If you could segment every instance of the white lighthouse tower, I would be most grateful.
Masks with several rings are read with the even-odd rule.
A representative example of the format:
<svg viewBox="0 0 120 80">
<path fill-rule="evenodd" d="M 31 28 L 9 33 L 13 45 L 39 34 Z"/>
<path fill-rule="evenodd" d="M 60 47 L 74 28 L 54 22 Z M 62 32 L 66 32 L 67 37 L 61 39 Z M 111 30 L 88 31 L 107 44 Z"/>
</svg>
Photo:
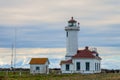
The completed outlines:
<svg viewBox="0 0 120 80">
<path fill-rule="evenodd" d="M 68 26 L 65 27 L 66 35 L 66 53 L 67 53 L 65 57 L 66 60 L 71 59 L 71 57 L 77 53 L 78 47 L 78 31 L 80 30 L 79 23 L 77 25 L 77 21 L 74 20 L 72 16 L 71 20 L 68 21 Z"/>
</svg>

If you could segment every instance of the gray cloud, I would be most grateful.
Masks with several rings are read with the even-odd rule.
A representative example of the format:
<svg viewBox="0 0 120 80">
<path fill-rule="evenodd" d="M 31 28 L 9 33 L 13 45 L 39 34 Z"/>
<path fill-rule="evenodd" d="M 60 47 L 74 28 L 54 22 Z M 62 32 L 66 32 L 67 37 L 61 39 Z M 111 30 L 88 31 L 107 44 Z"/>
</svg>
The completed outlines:
<svg viewBox="0 0 120 80">
<path fill-rule="evenodd" d="M 0 1 L 2 2 L 0 3 L 5 5 L 1 5 L 0 9 L 1 13 L 1 20 L 0 18 L 1 23 L 0 24 L 5 25 L 9 24 L 10 25 L 17 25 L 34 24 L 38 24 L 44 22 L 51 23 L 62 22 L 69 17 L 73 16 L 77 17 L 79 21 L 81 21 L 82 24 L 86 25 L 86 23 L 90 25 L 93 25 L 108 24 L 112 22 L 115 23 L 119 23 L 120 19 L 119 17 L 120 10 L 116 8 L 120 7 L 119 4 L 119 0 L 114 0 L 116 1 L 111 0 L 107 1 L 106 0 L 102 1 L 96 0 L 97 1 L 92 0 L 88 1 L 89 0 L 78 0 L 74 1 L 70 0 L 69 1 L 67 0 L 59 1 L 51 0 L 48 4 L 48 1 L 46 0 L 43 1 L 39 0 L 31 1 L 33 0 L 25 0 L 17 1 L 13 0 L 11 1 Z M 89 20 L 90 19 L 92 20 Z"/>
<path fill-rule="evenodd" d="M 103 1 L 97 0 L 58 0 L 52 0 L 48 2 L 48 0 L 18 0 L 20 1 L 13 0 L 7 1 L 9 0 L 0 0 L 0 47 L 3 48 L 7 48 L 5 47 L 11 48 L 11 45 L 14 41 L 14 28 L 17 27 L 17 48 L 31 48 L 47 48 L 64 48 L 66 44 L 65 41 L 65 34 L 64 27 L 67 26 L 67 21 L 71 18 L 69 17 L 74 16 L 77 21 L 80 22 L 79 42 L 79 46 L 82 47 L 86 46 L 105 47 L 113 47 L 113 46 L 117 49 L 118 53 L 114 54 L 115 49 L 111 49 L 114 51 L 108 50 L 106 51 L 113 52 L 109 55 L 116 55 L 115 56 L 119 54 L 119 50 L 118 49 L 120 46 L 120 39 L 119 35 L 120 35 L 119 29 L 120 23 L 120 8 L 119 10 L 120 4 L 120 0 L 101 0 Z M 104 67 L 106 67 L 107 60 L 103 60 L 106 62 L 103 62 Z M 106 54 L 101 56 L 103 57 L 104 59 L 108 55 Z M 6 57 L 2 53 L 7 53 L 5 52 L 1 52 L 1 53 L 0 55 Z M 47 54 L 41 54 L 44 58 Z M 35 55 L 30 54 L 33 56 L 37 56 L 39 54 L 33 54 Z M 18 54 L 21 56 L 25 55 L 26 56 L 25 54 Z M 115 57 L 114 60 L 110 60 L 114 63 Z M 27 58 L 23 58 L 26 60 L 25 63 L 27 60 Z M 0 60 L 3 62 L 5 61 Z M 6 49 L 3 50 L 6 51 Z M 105 51 L 107 50 L 102 50 Z M 33 52 L 32 50 L 31 53 Z"/>
</svg>

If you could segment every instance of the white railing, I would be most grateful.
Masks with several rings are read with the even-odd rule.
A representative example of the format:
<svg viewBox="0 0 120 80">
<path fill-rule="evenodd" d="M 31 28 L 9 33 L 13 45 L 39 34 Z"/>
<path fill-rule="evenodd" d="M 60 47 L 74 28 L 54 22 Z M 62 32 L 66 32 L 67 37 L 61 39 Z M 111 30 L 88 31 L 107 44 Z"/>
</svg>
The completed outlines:
<svg viewBox="0 0 120 80">
<path fill-rule="evenodd" d="M 79 30 L 81 28 L 79 27 L 65 27 L 65 30 Z"/>
</svg>

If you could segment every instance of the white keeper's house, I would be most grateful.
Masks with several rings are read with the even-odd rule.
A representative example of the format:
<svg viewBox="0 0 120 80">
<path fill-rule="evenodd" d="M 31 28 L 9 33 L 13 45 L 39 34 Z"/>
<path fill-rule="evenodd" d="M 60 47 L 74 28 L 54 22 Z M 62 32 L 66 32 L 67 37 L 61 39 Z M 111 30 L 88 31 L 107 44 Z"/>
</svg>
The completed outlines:
<svg viewBox="0 0 120 80">
<path fill-rule="evenodd" d="M 48 58 L 32 58 L 29 64 L 30 64 L 30 73 L 33 74 L 39 73 L 42 74 L 49 74 L 49 68 L 48 68 L 50 63 L 49 62 Z"/>
<path fill-rule="evenodd" d="M 78 50 L 78 31 L 80 30 L 79 23 L 77 25 L 77 21 L 74 20 L 72 16 L 71 20 L 68 21 L 68 26 L 65 27 L 66 35 L 66 53 L 65 60 L 63 60 L 60 62 L 61 68 L 61 72 L 64 73 L 81 73 L 85 74 L 90 73 L 100 73 L 101 71 L 101 58 L 100 58 L 96 48 L 91 49 L 90 50 L 88 46 L 84 47 L 86 48 L 82 50 Z"/>
</svg>

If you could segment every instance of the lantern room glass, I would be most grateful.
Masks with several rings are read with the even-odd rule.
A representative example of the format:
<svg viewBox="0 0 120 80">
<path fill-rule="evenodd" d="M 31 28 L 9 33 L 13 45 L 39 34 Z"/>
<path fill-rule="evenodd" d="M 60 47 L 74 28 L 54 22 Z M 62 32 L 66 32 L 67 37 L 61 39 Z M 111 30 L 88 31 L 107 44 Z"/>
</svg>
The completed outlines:
<svg viewBox="0 0 120 80">
<path fill-rule="evenodd" d="M 67 24 L 71 27 L 76 26 L 76 23 L 69 23 Z"/>
</svg>

